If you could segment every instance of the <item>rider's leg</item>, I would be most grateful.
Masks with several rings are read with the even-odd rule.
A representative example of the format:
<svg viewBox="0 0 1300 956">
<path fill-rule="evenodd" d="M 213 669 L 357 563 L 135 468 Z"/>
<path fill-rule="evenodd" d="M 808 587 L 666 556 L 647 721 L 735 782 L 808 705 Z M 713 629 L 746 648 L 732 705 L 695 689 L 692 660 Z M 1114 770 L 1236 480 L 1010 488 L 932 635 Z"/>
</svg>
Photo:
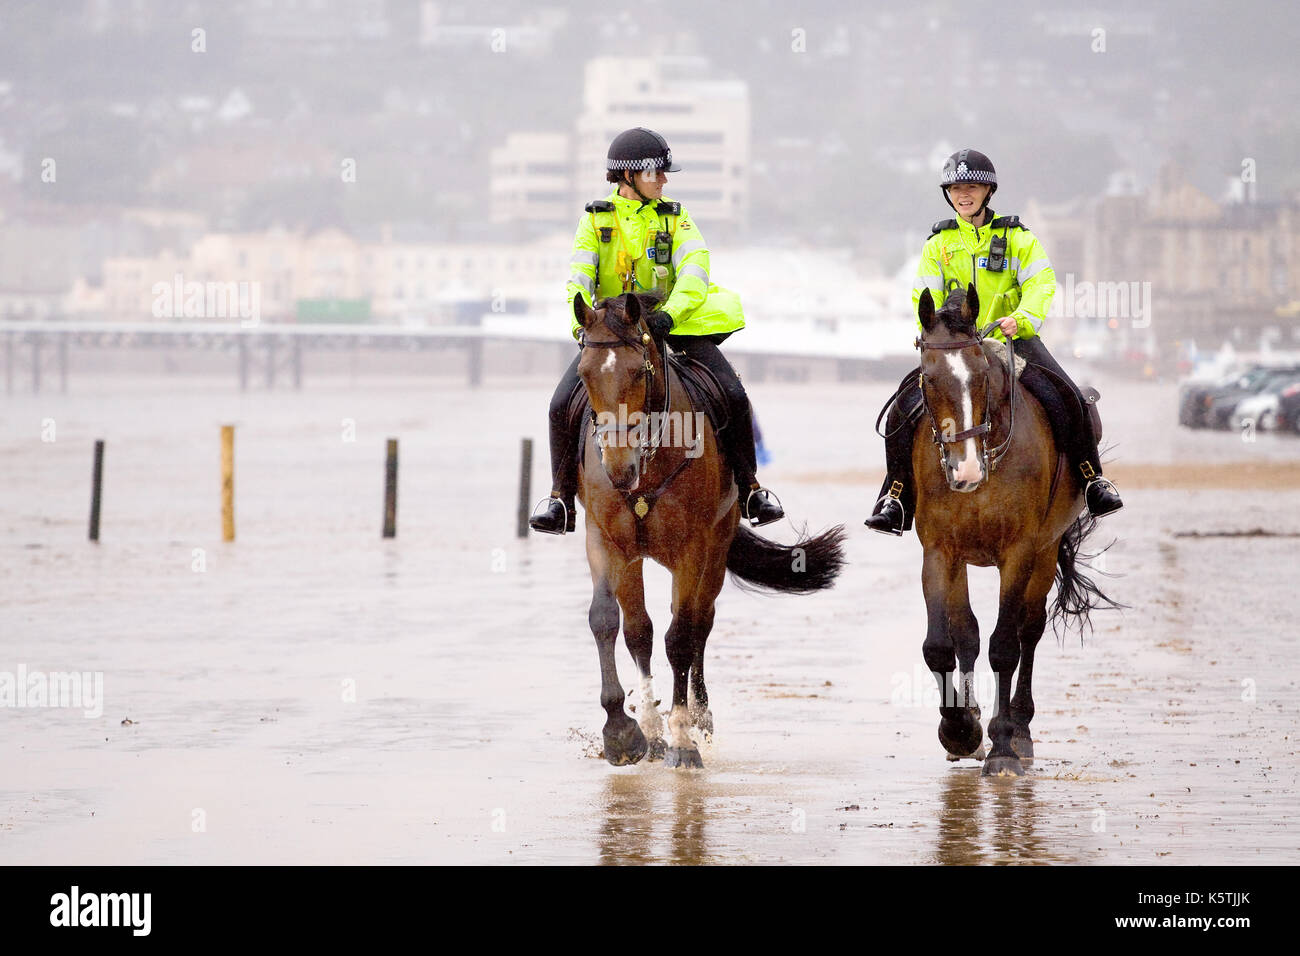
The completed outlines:
<svg viewBox="0 0 1300 956">
<path fill-rule="evenodd" d="M 784 513 L 775 497 L 760 486 L 756 478 L 757 464 L 750 402 L 738 375 L 712 339 L 699 336 L 670 336 L 668 340 L 672 347 L 704 365 L 716 377 L 726 396 L 729 407 L 729 422 L 718 436 L 737 483 L 742 515 L 754 525 L 766 524 L 783 517 Z"/>
<path fill-rule="evenodd" d="M 1083 396 L 1077 386 L 1051 355 L 1038 336 L 1012 339 L 1014 352 L 1032 365 L 1038 365 L 1047 372 L 1036 372 L 1028 367 L 1021 377 L 1021 383 L 1049 408 L 1054 404 L 1060 411 L 1052 415 L 1054 436 L 1069 458 L 1085 486 L 1085 498 L 1090 515 L 1101 516 L 1119 510 L 1123 503 L 1113 483 L 1103 477 L 1099 451 Z"/>
<path fill-rule="evenodd" d="M 921 403 L 921 395 L 918 383 L 918 370 L 913 370 L 904 380 L 902 388 L 886 419 L 886 455 L 887 471 L 878 501 L 872 514 L 865 522 L 866 526 L 882 533 L 898 535 L 911 528 L 915 504 L 915 490 L 913 486 L 911 457 L 916 424 Z"/>
<path fill-rule="evenodd" d="M 542 510 L 532 516 L 529 523 L 534 530 L 554 534 L 562 534 L 575 528 L 575 499 L 577 487 L 577 447 L 568 412 L 572 397 L 581 384 L 577 369 L 581 352 L 566 370 L 552 397 L 549 410 L 550 458 L 552 477 L 552 488 L 550 497 L 544 501 Z"/>
</svg>

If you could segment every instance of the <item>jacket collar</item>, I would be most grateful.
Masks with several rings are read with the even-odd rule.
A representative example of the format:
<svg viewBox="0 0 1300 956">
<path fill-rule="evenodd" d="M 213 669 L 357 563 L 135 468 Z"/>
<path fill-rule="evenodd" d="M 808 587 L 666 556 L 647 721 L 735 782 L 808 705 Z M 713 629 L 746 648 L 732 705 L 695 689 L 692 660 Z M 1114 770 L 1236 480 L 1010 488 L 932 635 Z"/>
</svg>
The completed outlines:
<svg viewBox="0 0 1300 956">
<path fill-rule="evenodd" d="M 614 202 L 617 209 L 636 213 L 646 206 L 653 208 L 654 204 L 653 200 L 647 204 L 636 198 L 629 199 L 621 195 L 616 187 L 611 191 L 610 200 Z"/>
<path fill-rule="evenodd" d="M 991 223 L 996 217 L 995 211 L 988 207 L 986 211 L 986 218 L 984 224 L 979 227 L 977 232 L 975 227 L 958 215 L 957 220 L 959 233 L 965 243 L 972 244 L 982 243 L 992 235 Z"/>
</svg>

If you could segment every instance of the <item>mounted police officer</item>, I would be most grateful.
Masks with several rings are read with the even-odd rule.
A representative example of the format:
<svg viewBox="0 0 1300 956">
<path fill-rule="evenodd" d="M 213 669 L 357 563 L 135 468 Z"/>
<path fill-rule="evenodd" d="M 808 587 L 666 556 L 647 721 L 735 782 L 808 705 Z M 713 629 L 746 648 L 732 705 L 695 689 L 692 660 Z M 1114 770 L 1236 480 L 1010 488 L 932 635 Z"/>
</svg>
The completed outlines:
<svg viewBox="0 0 1300 956">
<path fill-rule="evenodd" d="M 740 380 L 717 346 L 745 324 L 738 296 L 709 282 L 710 255 L 698 228 L 682 204 L 662 198 L 667 172 L 678 172 L 665 139 L 656 132 L 640 127 L 619 133 L 608 149 L 606 179 L 615 186 L 607 198 L 589 203 L 575 234 L 567 294 L 570 310 L 579 292 L 590 302 L 628 292 L 661 292 L 664 296 L 660 307 L 645 319 L 652 334 L 706 366 L 722 387 L 729 405 L 728 424 L 717 434 L 735 477 L 742 516 L 754 525 L 767 524 L 785 516 L 776 498 L 757 483 L 751 407 Z M 528 523 L 535 530 L 556 535 L 574 530 L 579 444 L 568 410 L 575 391 L 581 387 L 576 356 L 554 392 L 549 409 L 552 492 Z M 576 339 L 581 329 L 575 317 L 572 330 Z"/>
<path fill-rule="evenodd" d="M 995 168 L 986 154 L 966 148 L 948 157 L 939 184 L 946 200 L 959 217 L 937 222 L 923 248 L 912 295 L 914 311 L 923 291 L 929 289 L 936 304 L 942 303 L 949 292 L 974 282 L 981 309 L 976 328 L 998 321 L 993 337 L 1010 343 L 1015 354 L 1037 367 L 1036 373 L 1021 380 L 1049 412 L 1054 435 L 1085 484 L 1085 501 L 1090 514 L 1096 517 L 1112 513 L 1123 506 L 1116 487 L 1104 477 L 1085 397 L 1044 346 L 1039 334 L 1055 290 L 1055 273 L 1039 241 L 1015 216 L 997 217 L 987 205 L 998 184 Z M 913 439 L 922 401 L 914 372 L 910 374 L 911 387 L 903 387 L 888 416 L 886 447 L 887 473 L 876 508 L 864 524 L 881 533 L 900 535 L 911 526 L 915 501 L 911 465 Z"/>
</svg>

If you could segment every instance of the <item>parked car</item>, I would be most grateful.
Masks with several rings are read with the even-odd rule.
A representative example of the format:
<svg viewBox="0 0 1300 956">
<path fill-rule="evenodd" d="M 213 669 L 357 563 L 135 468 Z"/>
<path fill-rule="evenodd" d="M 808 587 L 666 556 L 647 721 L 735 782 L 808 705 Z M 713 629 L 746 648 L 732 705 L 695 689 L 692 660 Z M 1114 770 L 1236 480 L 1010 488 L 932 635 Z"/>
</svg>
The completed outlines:
<svg viewBox="0 0 1300 956">
<path fill-rule="evenodd" d="M 1230 415 L 1230 426 L 1240 432 L 1250 421 L 1256 430 L 1271 431 L 1277 429 L 1277 416 L 1282 392 L 1292 386 L 1300 385 L 1300 373 L 1290 372 L 1283 372 L 1270 379 L 1258 393 L 1241 400 Z"/>
<path fill-rule="evenodd" d="M 1276 428 L 1280 431 L 1292 431 L 1300 435 L 1300 381 L 1285 387 L 1279 394 L 1276 415 Z"/>
<path fill-rule="evenodd" d="M 1179 405 L 1179 424 L 1191 428 L 1206 428 L 1206 414 L 1209 404 L 1208 398 L 1230 386 L 1254 370 L 1263 367 L 1255 364 L 1243 366 L 1235 364 L 1227 368 L 1220 367 L 1217 371 L 1205 369 L 1199 375 L 1184 382 L 1180 388 Z"/>
<path fill-rule="evenodd" d="M 1242 400 L 1260 393 L 1272 383 L 1286 381 L 1295 376 L 1300 370 L 1294 367 L 1282 368 L 1258 367 L 1245 373 L 1232 382 L 1211 391 L 1203 397 L 1205 425 L 1218 429 L 1227 429 L 1231 426 L 1233 413 Z"/>
</svg>

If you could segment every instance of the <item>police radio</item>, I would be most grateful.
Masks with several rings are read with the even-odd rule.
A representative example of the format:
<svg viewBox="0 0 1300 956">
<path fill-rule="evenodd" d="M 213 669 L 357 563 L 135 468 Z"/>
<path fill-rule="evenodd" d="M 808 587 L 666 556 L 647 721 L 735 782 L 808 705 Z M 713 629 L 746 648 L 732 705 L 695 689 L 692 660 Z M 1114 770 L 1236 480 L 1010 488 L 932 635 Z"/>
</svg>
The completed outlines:
<svg viewBox="0 0 1300 956">
<path fill-rule="evenodd" d="M 666 231 L 659 231 L 655 234 L 653 247 L 654 257 L 654 263 L 661 265 L 668 265 L 671 261 L 672 234 Z"/>
<path fill-rule="evenodd" d="M 1005 255 L 1007 244 L 1007 240 L 1005 234 L 1001 236 L 995 236 L 991 241 L 989 254 L 987 262 L 987 269 L 990 271 L 1002 271 L 1005 263 Z"/>
</svg>

